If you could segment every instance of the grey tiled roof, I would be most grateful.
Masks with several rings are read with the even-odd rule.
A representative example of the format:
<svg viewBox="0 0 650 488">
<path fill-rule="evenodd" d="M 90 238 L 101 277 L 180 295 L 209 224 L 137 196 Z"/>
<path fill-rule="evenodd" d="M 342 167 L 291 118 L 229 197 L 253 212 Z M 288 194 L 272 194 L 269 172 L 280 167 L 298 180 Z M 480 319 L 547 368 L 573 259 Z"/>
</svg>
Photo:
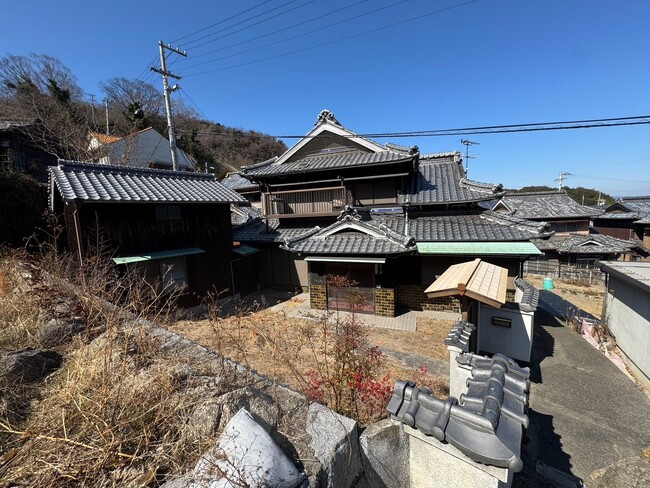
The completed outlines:
<svg viewBox="0 0 650 488">
<path fill-rule="evenodd" d="M 261 211 L 256 208 L 248 206 L 242 206 L 231 204 L 231 224 L 234 226 L 238 226 L 256 220 L 260 220 L 262 217 Z"/>
<path fill-rule="evenodd" d="M 534 240 L 535 245 L 542 251 L 554 251 L 564 254 L 618 254 L 628 252 L 642 247 L 641 243 L 633 240 L 624 240 L 609 236 L 600 234 L 572 234 L 565 236 L 553 236 L 546 240 Z"/>
<path fill-rule="evenodd" d="M 441 155 L 434 155 L 428 159 L 421 158 L 418 169 L 412 177 L 408 188 L 404 189 L 398 197 L 398 204 L 410 203 L 414 205 L 428 205 L 446 203 L 474 202 L 492 199 L 501 194 L 502 190 L 501 185 L 497 185 L 474 182 L 465 178 L 462 167 L 456 158 L 456 153 L 445 153 Z"/>
<path fill-rule="evenodd" d="M 638 196 L 636 197 L 625 197 L 609 206 L 599 217 L 601 219 L 631 219 L 641 224 L 650 223 L 650 196 Z"/>
<path fill-rule="evenodd" d="M 466 241 L 522 241 L 547 236 L 551 234 L 547 226 L 538 223 L 499 214 L 495 212 L 476 210 L 454 211 L 450 210 L 423 214 L 409 214 L 408 234 L 414 236 L 417 242 L 424 242 L 447 241 L 451 242 Z M 384 223 L 395 232 L 403 233 L 405 220 L 403 215 L 371 215 L 374 221 Z"/>
<path fill-rule="evenodd" d="M 241 176 L 242 175 L 238 172 L 227 173 L 226 177 L 221 180 L 221 184 L 227 188 L 237 191 L 248 190 L 255 190 L 260 191 L 259 185 L 258 185 Z"/>
<path fill-rule="evenodd" d="M 639 215 L 635 212 L 629 212 L 612 211 L 608 212 L 604 212 L 594 217 L 598 219 L 615 220 L 635 220 L 639 219 Z"/>
<path fill-rule="evenodd" d="M 296 242 L 291 247 L 281 246 L 294 252 L 309 254 L 333 254 L 356 255 L 389 255 L 403 253 L 416 248 L 408 249 L 401 245 L 387 239 L 378 239 L 369 235 L 365 235 L 358 233 L 346 233 L 336 234 L 324 238 L 312 237 Z"/>
<path fill-rule="evenodd" d="M 343 215 L 333 224 L 323 229 L 316 227 L 302 235 L 287 239 L 282 247 L 293 252 L 312 254 L 336 254 L 389 255 L 415 251 L 415 238 L 396 232 L 384 225 L 369 221 L 362 221 L 358 215 L 351 214 Z"/>
<path fill-rule="evenodd" d="M 197 173 L 167 171 L 64 161 L 60 161 L 57 167 L 49 167 L 50 175 L 62 197 L 66 201 L 123 202 L 205 203 L 246 203 L 245 199 L 216 181 L 213 176 Z"/>
<path fill-rule="evenodd" d="M 506 205 L 513 215 L 529 219 L 542 219 L 547 220 L 559 218 L 588 218 L 598 213 L 593 210 L 577 203 L 563 191 L 549 191 L 545 192 L 508 193 L 502 197 L 501 202 Z"/>
<path fill-rule="evenodd" d="M 243 167 L 241 173 L 252 176 L 259 176 L 280 175 L 294 173 L 303 173 L 331 169 L 347 167 L 369 166 L 391 162 L 397 162 L 412 159 L 415 157 L 391 151 L 384 151 L 376 153 L 351 150 L 352 151 L 336 152 L 332 153 L 311 155 L 302 159 L 281 164 L 260 164 L 252 166 Z"/>
<path fill-rule="evenodd" d="M 265 219 L 250 222 L 233 229 L 233 239 L 240 242 L 251 243 L 277 242 L 281 243 L 288 239 L 294 238 L 311 230 L 313 227 L 304 226 L 300 227 L 281 227 L 278 219 L 270 219 L 268 222 L 268 229 Z"/>
</svg>

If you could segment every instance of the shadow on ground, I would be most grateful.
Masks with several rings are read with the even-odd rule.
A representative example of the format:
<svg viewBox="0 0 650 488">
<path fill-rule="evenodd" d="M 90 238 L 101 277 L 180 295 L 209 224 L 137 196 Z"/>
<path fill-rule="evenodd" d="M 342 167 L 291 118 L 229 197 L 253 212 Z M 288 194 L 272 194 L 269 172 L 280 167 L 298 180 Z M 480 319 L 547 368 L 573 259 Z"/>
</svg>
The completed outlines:
<svg viewBox="0 0 650 488">
<path fill-rule="evenodd" d="M 577 315 L 584 318 L 595 320 L 595 316 L 580 309 L 570 302 L 548 290 L 540 290 L 540 295 L 539 302 L 540 308 L 556 317 L 561 317 L 563 318 L 575 316 Z"/>
<path fill-rule="evenodd" d="M 554 417 L 528 408 L 529 426 L 526 433 L 526 441 L 522 449 L 522 458 L 524 462 L 524 469 L 513 477 L 513 488 L 543 488 L 561 486 L 580 486 L 580 480 L 571 476 L 572 468 L 570 457 L 562 448 L 561 436 L 557 434 L 554 424 Z M 535 316 L 534 337 L 533 348 L 530 366 L 531 370 L 531 382 L 535 384 L 543 384 L 542 369 L 544 360 L 555 355 L 555 340 L 545 327 L 563 327 L 554 312 L 550 311 L 547 302 L 545 306 L 539 306 Z M 560 302 L 569 303 L 553 294 L 549 294 L 558 299 L 553 305 L 560 306 Z"/>
</svg>

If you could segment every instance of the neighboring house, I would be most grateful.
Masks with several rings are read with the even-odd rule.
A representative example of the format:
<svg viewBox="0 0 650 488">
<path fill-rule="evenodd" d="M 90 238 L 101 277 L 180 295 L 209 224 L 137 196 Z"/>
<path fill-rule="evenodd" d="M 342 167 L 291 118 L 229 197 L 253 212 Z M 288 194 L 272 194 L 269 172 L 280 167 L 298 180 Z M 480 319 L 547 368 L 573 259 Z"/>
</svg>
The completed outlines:
<svg viewBox="0 0 650 488">
<path fill-rule="evenodd" d="M 233 289 L 231 270 L 232 230 L 230 220 L 230 204 L 246 202 L 239 195 L 224 187 L 210 175 L 61 161 L 50 170 L 50 206 L 53 211 L 63 213 L 69 248 L 84 262 L 88 251 L 93 251 L 99 241 L 106 248 L 101 250 L 113 253 L 113 261 L 120 265 L 135 266 L 149 279 L 162 285 L 163 291 L 182 287 L 185 294 L 182 304 L 193 304 L 209 292 L 222 292 Z"/>
<path fill-rule="evenodd" d="M 588 234 L 591 219 L 596 212 L 589 208 L 581 205 L 574 201 L 564 190 L 553 191 L 507 193 L 493 205 L 492 210 L 500 212 L 505 212 L 511 215 L 530 220 L 548 222 L 556 235 L 569 234 L 569 233 Z"/>
<path fill-rule="evenodd" d="M 492 203 L 491 207 L 494 211 L 534 221 L 548 222 L 555 235 L 547 239 L 533 241 L 544 255 L 532 257 L 525 265 L 525 272 L 536 274 L 547 274 L 555 276 L 572 276 L 579 277 L 583 269 L 593 269 L 597 260 L 617 259 L 620 257 L 643 252 L 638 243 L 632 241 L 590 234 L 591 221 L 600 211 L 578 204 L 564 191 L 554 191 L 526 192 L 507 193 L 499 200 Z"/>
<path fill-rule="evenodd" d="M 42 131 L 43 129 L 36 123 L 5 121 L 0 121 L 0 171 L 14 171 L 27 174 L 44 184 L 47 180 L 47 167 L 57 164 L 57 157 L 45 151 L 35 143 L 29 135 L 30 131 Z"/>
<path fill-rule="evenodd" d="M 261 209 L 261 190 L 258 184 L 254 183 L 243 177 L 242 177 L 240 172 L 229 172 L 221 181 L 221 183 L 228 188 L 237 192 L 249 201 L 252 207 Z"/>
<path fill-rule="evenodd" d="M 459 303 L 456 297 L 428 298 L 423 291 L 451 264 L 478 257 L 508 269 L 508 289 L 514 297 L 514 278 L 520 273 L 522 262 L 532 255 L 542 254 L 529 240 L 552 235 L 548 226 L 481 208 L 479 203 L 502 196 L 502 186 L 474 182 L 466 178 L 459 152 L 420 154 L 418 149 L 389 144 L 383 145 L 357 135 L 342 126 L 329 111 L 321 111 L 313 130 L 281 156 L 242 169 L 240 175 L 260 187 L 263 217 L 235 227 L 234 239 L 262 251 L 249 257 L 257 266 L 257 282 L 262 285 L 309 290 L 312 307 L 321 309 L 340 304 L 339 290 L 327 279 L 328 275 L 345 275 L 356 283 L 357 291 L 364 296 L 364 311 L 392 317 L 397 307 L 450 311 L 458 311 Z"/>
<path fill-rule="evenodd" d="M 603 306 L 602 319 L 611 335 L 615 338 L 617 346 L 624 356 L 633 373 L 643 382 L 645 386 L 650 388 L 650 263 L 628 262 L 603 262 L 598 265 L 608 276 L 605 301 Z"/>
<path fill-rule="evenodd" d="M 650 196 L 639 196 L 637 197 L 625 197 L 610 205 L 601 213 L 594 218 L 593 229 L 595 232 L 623 239 L 630 239 L 639 240 L 646 249 L 650 250 Z"/>
<path fill-rule="evenodd" d="M 157 131 L 151 127 L 121 138 L 95 133 L 90 134 L 89 149 L 93 151 L 94 159 L 103 164 L 130 166 L 140 168 L 163 169 L 172 170 L 172 161 L 169 141 Z M 176 147 L 178 171 L 194 171 L 196 161 L 181 149 Z"/>
<path fill-rule="evenodd" d="M 595 234 L 584 235 L 580 234 L 570 234 L 568 235 L 553 236 L 548 239 L 532 240 L 544 254 L 540 256 L 533 257 L 524 264 L 526 272 L 536 274 L 548 274 L 558 277 L 586 278 L 588 276 L 594 280 L 594 275 L 588 272 L 597 269 L 596 262 L 602 260 L 615 260 L 632 256 L 647 256 L 647 251 L 641 246 L 639 241 L 625 240 L 605 235 Z M 600 276 L 595 276 L 595 279 L 600 279 Z"/>
</svg>

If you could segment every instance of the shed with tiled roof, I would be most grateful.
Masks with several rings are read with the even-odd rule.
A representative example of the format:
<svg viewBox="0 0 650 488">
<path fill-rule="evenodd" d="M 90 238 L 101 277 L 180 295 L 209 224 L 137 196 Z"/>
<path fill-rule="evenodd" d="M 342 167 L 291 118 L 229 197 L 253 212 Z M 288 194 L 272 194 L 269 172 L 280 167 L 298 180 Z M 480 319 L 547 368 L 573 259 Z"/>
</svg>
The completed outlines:
<svg viewBox="0 0 650 488">
<path fill-rule="evenodd" d="M 222 185 L 211 175 L 64 161 L 60 161 L 58 166 L 50 168 L 50 205 L 53 211 L 63 213 L 69 247 L 83 263 L 93 255 L 111 253 L 116 264 L 136 267 L 164 293 L 182 293 L 181 304 L 194 304 L 209 292 L 232 290 L 233 282 L 231 271 L 232 230 L 230 220 L 230 204 L 246 202 L 240 195 Z"/>
</svg>

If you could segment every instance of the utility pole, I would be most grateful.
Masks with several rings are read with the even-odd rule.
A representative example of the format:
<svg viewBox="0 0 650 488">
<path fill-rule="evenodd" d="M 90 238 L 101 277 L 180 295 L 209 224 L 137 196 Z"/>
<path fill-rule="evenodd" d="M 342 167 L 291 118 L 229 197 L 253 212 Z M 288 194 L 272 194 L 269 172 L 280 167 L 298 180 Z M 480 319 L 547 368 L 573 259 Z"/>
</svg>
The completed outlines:
<svg viewBox="0 0 650 488">
<path fill-rule="evenodd" d="M 466 162 L 465 171 L 465 176 L 467 176 L 469 159 L 471 158 L 475 158 L 475 156 L 470 156 L 469 153 L 469 146 L 472 145 L 478 145 L 481 143 L 471 141 L 466 139 L 461 139 L 460 143 L 466 146 L 466 154 L 465 158 Z"/>
<path fill-rule="evenodd" d="M 562 190 L 562 185 L 563 181 L 567 176 L 571 176 L 573 174 L 565 172 L 560 172 L 559 177 L 560 178 L 553 180 L 558 182 L 558 190 Z"/>
<path fill-rule="evenodd" d="M 153 67 L 149 68 L 153 71 L 162 75 L 163 83 L 163 91 L 165 102 L 168 125 L 170 147 L 172 162 L 172 169 L 176 172 L 178 169 L 176 147 L 176 139 L 173 121 L 173 117 L 171 104 L 170 93 L 178 89 L 178 84 L 171 87 L 168 86 L 168 76 L 180 81 L 181 77 L 173 74 L 167 70 L 165 54 L 164 50 L 166 49 L 179 55 L 187 57 L 187 52 L 171 47 L 171 45 L 166 45 L 161 41 L 159 41 L 159 47 L 161 67 L 160 69 Z"/>
<path fill-rule="evenodd" d="M 104 100 L 105 109 L 106 125 L 106 135 L 110 135 L 109 122 L 109 121 L 108 100 Z"/>
<path fill-rule="evenodd" d="M 96 126 L 95 109 L 95 95 L 93 94 L 88 94 L 91 100 L 91 109 L 93 124 L 93 130 L 96 130 Z"/>
</svg>

